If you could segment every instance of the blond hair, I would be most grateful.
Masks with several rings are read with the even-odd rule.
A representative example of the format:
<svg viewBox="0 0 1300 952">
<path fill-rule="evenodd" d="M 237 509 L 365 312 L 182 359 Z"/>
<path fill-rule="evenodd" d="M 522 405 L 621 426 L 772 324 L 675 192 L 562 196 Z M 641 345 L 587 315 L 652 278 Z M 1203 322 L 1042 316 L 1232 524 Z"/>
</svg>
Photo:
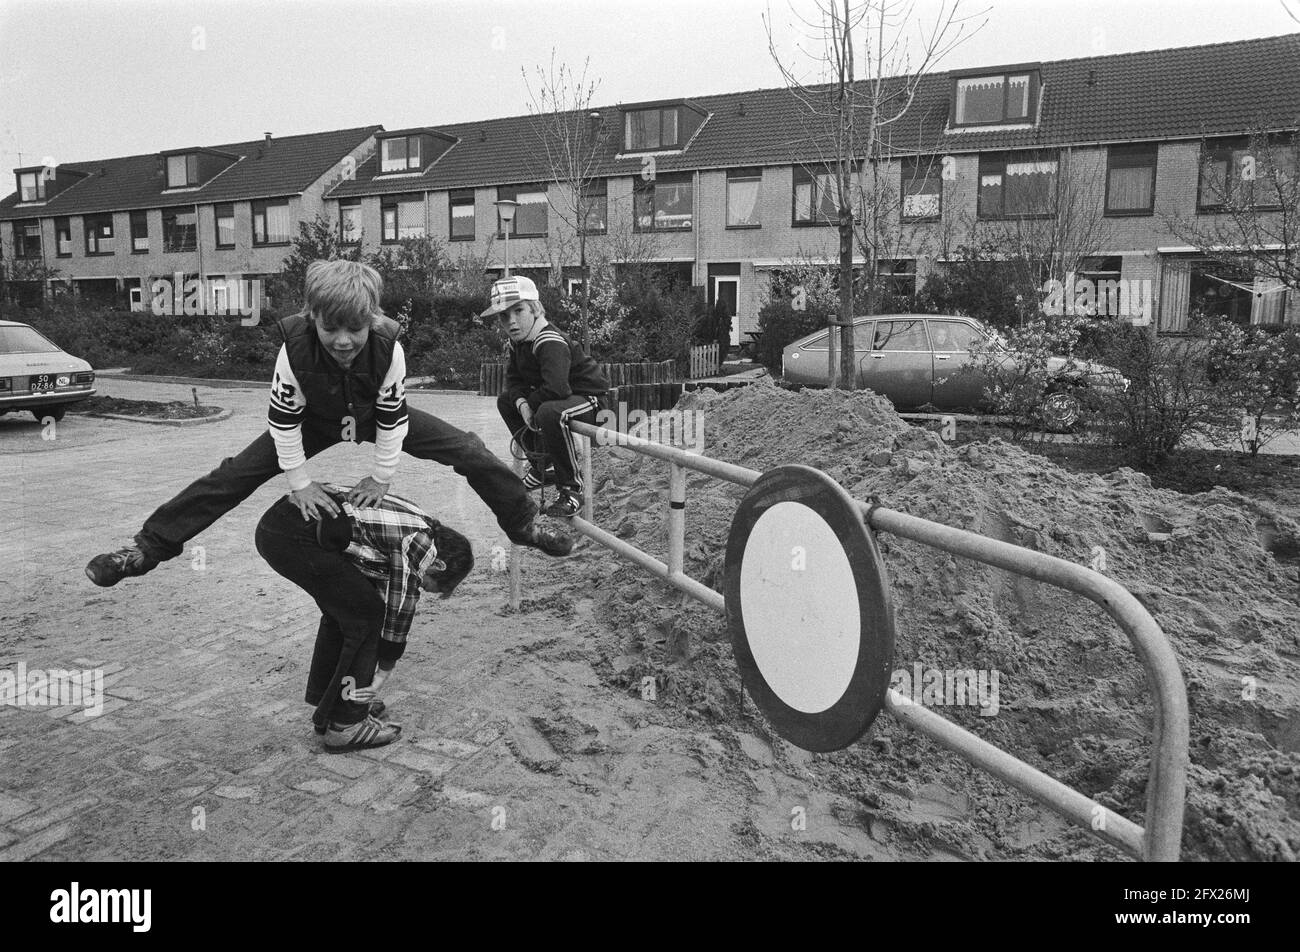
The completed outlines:
<svg viewBox="0 0 1300 952">
<path fill-rule="evenodd" d="M 319 322 L 328 329 L 342 326 L 354 331 L 373 324 L 383 315 L 380 306 L 384 280 L 374 268 L 356 261 L 338 260 L 316 260 L 307 267 L 304 285 L 304 315 Z"/>
</svg>

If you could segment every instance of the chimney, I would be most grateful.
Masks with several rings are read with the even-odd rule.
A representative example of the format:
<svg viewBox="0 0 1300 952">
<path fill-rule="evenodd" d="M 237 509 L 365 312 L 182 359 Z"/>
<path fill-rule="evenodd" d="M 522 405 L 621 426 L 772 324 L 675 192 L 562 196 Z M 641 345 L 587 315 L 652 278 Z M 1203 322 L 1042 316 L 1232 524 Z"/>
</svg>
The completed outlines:
<svg viewBox="0 0 1300 952">
<path fill-rule="evenodd" d="M 272 140 L 272 133 L 268 131 L 264 133 L 264 147 L 268 148 L 271 144 Z"/>
</svg>

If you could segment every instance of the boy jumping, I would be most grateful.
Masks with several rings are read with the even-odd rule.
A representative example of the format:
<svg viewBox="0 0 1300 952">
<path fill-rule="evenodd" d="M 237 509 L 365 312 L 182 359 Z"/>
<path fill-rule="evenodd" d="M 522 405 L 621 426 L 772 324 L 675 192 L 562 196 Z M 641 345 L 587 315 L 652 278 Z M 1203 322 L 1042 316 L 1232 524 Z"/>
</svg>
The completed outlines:
<svg viewBox="0 0 1300 952">
<path fill-rule="evenodd" d="M 84 571 L 97 586 L 113 586 L 123 578 L 142 575 L 182 553 L 186 543 L 283 470 L 289 481 L 291 500 L 305 519 L 338 514 L 338 505 L 308 473 L 305 461 L 340 441 L 375 443 L 373 473 L 353 486 L 347 500 L 357 507 L 374 506 L 386 495 L 401 451 L 453 467 L 492 510 L 510 540 L 558 556 L 570 553 L 573 540 L 561 531 L 536 523 L 537 507 L 512 471 L 488 450 L 475 434 L 460 431 L 434 416 L 406 406 L 403 385 L 406 371 L 398 324 L 381 313 L 382 277 L 371 267 L 351 261 L 315 261 L 307 268 L 303 311 L 280 322 L 285 339 L 277 359 L 268 415 L 269 429 L 238 454 L 186 488 L 149 517 L 132 545 L 94 557 Z"/>
<path fill-rule="evenodd" d="M 556 517 L 573 517 L 581 508 L 583 486 L 577 472 L 577 448 L 568 424 L 575 419 L 595 425 L 601 398 L 609 389 L 609 383 L 594 360 L 547 322 L 535 282 L 520 275 L 497 280 L 492 287 L 491 304 L 480 317 L 496 316 L 510 339 L 505 391 L 498 398 L 498 410 L 513 435 L 525 427 L 529 428 L 520 441 L 532 444 L 532 434 L 537 432 L 553 467 L 553 479 L 558 487 L 558 498 L 544 513 Z M 530 463 L 522 482 L 530 490 L 552 480 L 551 468 L 541 473 Z"/>
</svg>

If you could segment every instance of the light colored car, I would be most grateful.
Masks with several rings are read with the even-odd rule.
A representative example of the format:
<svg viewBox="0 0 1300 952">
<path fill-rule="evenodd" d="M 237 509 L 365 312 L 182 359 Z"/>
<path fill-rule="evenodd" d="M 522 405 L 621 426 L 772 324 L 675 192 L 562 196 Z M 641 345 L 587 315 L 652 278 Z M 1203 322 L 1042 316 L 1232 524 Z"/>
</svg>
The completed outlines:
<svg viewBox="0 0 1300 952">
<path fill-rule="evenodd" d="M 94 373 L 89 362 L 68 354 L 31 326 L 11 321 L 0 321 L 0 415 L 17 410 L 29 410 L 38 421 L 47 417 L 62 419 L 68 404 L 88 398 L 94 394 Z"/>
<path fill-rule="evenodd" d="M 929 406 L 942 411 L 987 410 L 985 396 L 986 376 L 974 369 L 973 347 L 980 346 L 1006 350 L 998 334 L 975 319 L 960 316 L 924 314 L 894 314 L 854 319 L 854 346 L 858 369 L 857 387 L 880 393 L 902 411 Z M 1081 408 L 1078 395 L 1081 387 L 1126 388 L 1128 383 L 1115 369 L 1080 360 L 1052 357 L 1047 368 L 1056 380 L 1042 407 L 1043 422 L 1051 428 L 1069 428 L 1079 419 Z M 783 351 L 783 378 L 790 383 L 824 387 L 828 381 L 828 332 L 822 329 L 789 345 Z M 1009 353 L 1003 358 L 1008 364 L 1014 361 Z"/>
</svg>

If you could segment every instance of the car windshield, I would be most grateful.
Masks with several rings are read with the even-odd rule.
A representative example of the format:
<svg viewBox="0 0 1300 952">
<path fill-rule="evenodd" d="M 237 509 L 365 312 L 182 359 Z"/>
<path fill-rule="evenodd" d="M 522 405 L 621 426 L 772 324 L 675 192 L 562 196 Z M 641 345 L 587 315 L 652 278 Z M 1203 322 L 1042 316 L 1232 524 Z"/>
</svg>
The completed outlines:
<svg viewBox="0 0 1300 952">
<path fill-rule="evenodd" d="M 23 325 L 18 326 L 0 326 L 0 354 L 30 354 L 57 353 L 61 350 L 33 328 Z"/>
<path fill-rule="evenodd" d="M 992 347 L 995 349 L 1005 351 L 1009 350 L 1009 344 L 999 331 L 991 327 L 984 327 L 983 331 Z"/>
</svg>

